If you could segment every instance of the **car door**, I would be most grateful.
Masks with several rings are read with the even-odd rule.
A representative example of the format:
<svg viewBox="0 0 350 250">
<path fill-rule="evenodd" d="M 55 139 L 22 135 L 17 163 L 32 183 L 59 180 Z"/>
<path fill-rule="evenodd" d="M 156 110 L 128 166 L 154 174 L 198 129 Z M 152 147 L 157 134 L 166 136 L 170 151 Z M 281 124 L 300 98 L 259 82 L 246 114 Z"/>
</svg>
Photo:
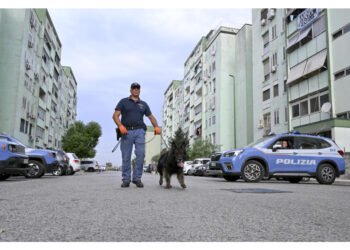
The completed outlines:
<svg viewBox="0 0 350 250">
<path fill-rule="evenodd" d="M 286 137 L 281 137 L 276 140 L 266 149 L 266 153 L 269 166 L 269 171 L 272 172 L 292 172 L 296 171 L 297 166 L 294 164 L 294 160 L 296 153 L 294 147 L 294 137 L 292 136 L 284 136 Z M 287 140 L 288 144 L 288 148 L 282 148 L 282 142 Z M 281 146 L 281 148 L 274 150 L 273 147 L 279 145 Z"/>
<path fill-rule="evenodd" d="M 316 138 L 301 136 L 299 136 L 295 138 L 295 144 L 296 150 L 295 150 L 298 156 L 298 164 L 301 172 L 308 172 L 312 173 L 316 172 L 316 169 L 320 161 L 324 158 L 325 152 L 325 151 L 322 147 L 320 141 Z"/>
</svg>

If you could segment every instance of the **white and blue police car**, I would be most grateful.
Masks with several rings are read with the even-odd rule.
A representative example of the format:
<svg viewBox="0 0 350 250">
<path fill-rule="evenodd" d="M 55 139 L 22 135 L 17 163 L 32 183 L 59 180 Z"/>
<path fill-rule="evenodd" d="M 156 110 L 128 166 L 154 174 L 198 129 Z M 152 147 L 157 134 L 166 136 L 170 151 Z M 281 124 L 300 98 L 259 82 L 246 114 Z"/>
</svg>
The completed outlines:
<svg viewBox="0 0 350 250">
<path fill-rule="evenodd" d="M 280 177 L 293 183 L 297 183 L 301 181 L 303 177 L 307 177 L 316 178 L 320 184 L 332 184 L 336 177 L 345 174 L 345 161 L 343 158 L 344 153 L 336 144 L 333 140 L 325 137 L 306 135 L 295 132 L 290 134 L 282 134 L 265 137 L 241 149 L 225 151 L 222 155 L 217 163 L 220 164 L 225 179 L 229 181 L 235 181 L 240 177 L 247 182 L 258 182 L 263 178 Z"/>
</svg>

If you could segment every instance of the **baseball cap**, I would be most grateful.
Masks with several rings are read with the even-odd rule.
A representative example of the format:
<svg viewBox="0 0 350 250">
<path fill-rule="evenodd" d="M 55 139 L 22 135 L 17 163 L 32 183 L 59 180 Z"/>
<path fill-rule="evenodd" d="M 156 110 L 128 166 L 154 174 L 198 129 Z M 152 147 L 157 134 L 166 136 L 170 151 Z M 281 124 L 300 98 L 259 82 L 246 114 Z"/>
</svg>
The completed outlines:
<svg viewBox="0 0 350 250">
<path fill-rule="evenodd" d="M 140 88 L 140 84 L 136 82 L 135 82 L 131 84 L 131 89 L 136 88 Z"/>
</svg>

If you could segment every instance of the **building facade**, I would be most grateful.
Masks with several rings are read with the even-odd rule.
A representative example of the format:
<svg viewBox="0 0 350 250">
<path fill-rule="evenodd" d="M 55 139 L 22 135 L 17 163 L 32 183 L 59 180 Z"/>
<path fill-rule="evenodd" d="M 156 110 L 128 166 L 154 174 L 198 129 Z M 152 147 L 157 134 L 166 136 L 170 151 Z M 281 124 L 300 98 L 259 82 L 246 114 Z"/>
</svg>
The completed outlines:
<svg viewBox="0 0 350 250">
<path fill-rule="evenodd" d="M 144 166 L 148 166 L 150 164 L 154 163 L 152 160 L 153 157 L 161 153 L 161 137 L 157 135 L 155 137 L 154 131 L 154 127 L 152 126 L 147 126 L 147 129 L 145 137 L 145 143 L 146 141 L 145 148 L 145 155 Z"/>
<path fill-rule="evenodd" d="M 30 147 L 57 149 L 61 148 L 61 138 L 71 124 L 75 122 L 77 99 L 77 82 L 71 68 L 62 66 L 60 62 L 62 46 L 47 9 L 0 9 L 0 16 L 0 64 L 0 131 L 8 134 L 18 139 L 23 143 Z"/>
<path fill-rule="evenodd" d="M 253 129 L 252 80 L 252 52 L 251 25 L 245 25 L 240 29 L 220 27 L 216 30 L 212 30 L 205 36 L 201 38 L 184 64 L 184 79 L 175 89 L 173 81 L 165 92 L 163 112 L 164 137 L 168 139 L 173 135 L 177 128 L 181 127 L 189 139 L 191 145 L 198 140 L 207 140 L 220 147 L 221 151 L 237 147 L 242 147 L 253 140 L 253 136 L 249 131 Z"/>
<path fill-rule="evenodd" d="M 350 103 L 345 97 L 350 93 L 350 89 L 347 78 L 350 73 L 348 51 L 350 35 L 349 15 L 350 11 L 346 9 L 253 9 L 253 61 L 258 62 L 253 64 L 254 96 L 254 138 L 257 139 L 271 132 L 280 133 L 297 130 L 303 133 L 325 136 L 334 139 L 341 148 L 346 150 L 350 150 L 350 122 L 349 118 Z"/>
</svg>

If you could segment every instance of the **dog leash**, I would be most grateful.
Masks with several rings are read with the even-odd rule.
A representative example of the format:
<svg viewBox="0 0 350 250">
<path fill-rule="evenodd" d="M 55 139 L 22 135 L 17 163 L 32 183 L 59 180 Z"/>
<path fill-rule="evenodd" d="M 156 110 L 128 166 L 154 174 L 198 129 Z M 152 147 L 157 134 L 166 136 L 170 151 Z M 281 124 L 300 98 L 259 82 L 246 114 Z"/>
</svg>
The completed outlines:
<svg viewBox="0 0 350 250">
<path fill-rule="evenodd" d="M 122 139 L 119 141 L 118 142 L 112 150 L 112 153 L 114 153 L 119 146 L 122 140 Z M 149 140 L 147 142 L 141 143 L 139 144 L 146 144 L 150 142 L 155 138 L 156 134 L 154 134 L 154 136 Z M 122 138 L 124 136 L 123 134 Z"/>
</svg>

